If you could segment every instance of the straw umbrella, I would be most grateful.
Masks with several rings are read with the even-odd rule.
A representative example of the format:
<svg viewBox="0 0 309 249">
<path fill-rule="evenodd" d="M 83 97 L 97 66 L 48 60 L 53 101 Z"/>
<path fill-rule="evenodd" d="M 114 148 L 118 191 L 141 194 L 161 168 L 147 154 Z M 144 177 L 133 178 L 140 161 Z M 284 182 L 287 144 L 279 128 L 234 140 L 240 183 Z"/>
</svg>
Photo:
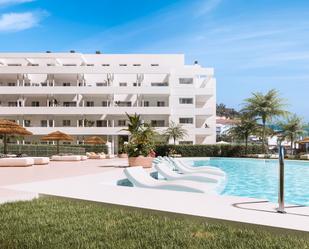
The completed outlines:
<svg viewBox="0 0 309 249">
<path fill-rule="evenodd" d="M 57 154 L 59 154 L 59 142 L 62 141 L 71 141 L 74 139 L 71 136 L 65 133 L 59 131 L 55 131 L 55 132 L 50 133 L 47 135 L 41 138 L 41 140 L 46 141 L 56 141 L 57 143 Z"/>
<path fill-rule="evenodd" d="M 19 135 L 23 136 L 28 135 L 32 135 L 32 133 L 16 123 L 8 120 L 0 120 L 0 134 L 4 135 L 3 136 L 4 152 L 4 154 L 7 154 L 7 137 L 10 135 Z"/>
<path fill-rule="evenodd" d="M 90 137 L 85 140 L 85 143 L 89 144 L 98 145 L 107 143 L 105 141 L 105 140 L 100 137 L 96 136 L 92 136 L 94 137 Z"/>
</svg>

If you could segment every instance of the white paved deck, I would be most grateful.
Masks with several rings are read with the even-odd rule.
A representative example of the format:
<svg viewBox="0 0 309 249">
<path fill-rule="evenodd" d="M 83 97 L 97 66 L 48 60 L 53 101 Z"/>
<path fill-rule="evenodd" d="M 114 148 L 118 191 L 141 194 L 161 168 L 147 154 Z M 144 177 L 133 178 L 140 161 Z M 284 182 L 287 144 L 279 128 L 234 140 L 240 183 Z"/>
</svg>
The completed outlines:
<svg viewBox="0 0 309 249">
<path fill-rule="evenodd" d="M 308 235 L 309 229 L 309 207 L 291 206 L 287 207 L 287 214 L 280 214 L 275 212 L 276 204 L 270 203 L 264 200 L 238 197 L 213 195 L 172 191 L 147 189 L 127 187 L 115 186 L 115 180 L 122 176 L 125 178 L 120 168 L 109 168 L 109 172 L 97 172 L 91 175 L 86 175 L 50 180 L 46 180 L 30 183 L 6 186 L 4 188 L 16 191 L 24 191 L 69 198 L 78 199 L 128 207 L 142 208 L 148 210 L 168 212 L 173 214 L 193 216 L 206 219 L 216 222 L 230 222 L 241 225 L 258 225 L 274 229 L 289 229 L 287 231 L 301 232 Z"/>
</svg>

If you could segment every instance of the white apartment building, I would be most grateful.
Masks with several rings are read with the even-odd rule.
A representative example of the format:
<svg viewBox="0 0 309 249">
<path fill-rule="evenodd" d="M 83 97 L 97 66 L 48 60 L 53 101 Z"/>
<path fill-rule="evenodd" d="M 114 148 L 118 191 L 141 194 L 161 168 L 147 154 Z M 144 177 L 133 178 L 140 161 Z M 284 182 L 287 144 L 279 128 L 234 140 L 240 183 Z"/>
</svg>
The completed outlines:
<svg viewBox="0 0 309 249">
<path fill-rule="evenodd" d="M 0 118 L 14 120 L 32 132 L 35 136 L 25 137 L 24 143 L 36 142 L 40 143 L 40 137 L 58 129 L 75 137 L 74 143 L 82 143 L 85 137 L 94 135 L 105 136 L 112 143 L 116 154 L 120 135 L 127 137 L 126 131 L 121 130 L 126 126 L 127 122 L 125 113 L 133 114 L 138 112 L 144 121 L 149 123 L 159 131 L 166 129 L 171 121 L 182 124 L 187 130 L 189 135 L 180 143 L 205 144 L 214 144 L 216 140 L 216 82 L 213 68 L 204 68 L 197 64 L 191 65 L 185 65 L 183 54 L 103 54 L 99 53 L 91 54 L 71 53 L 0 53 Z"/>
</svg>

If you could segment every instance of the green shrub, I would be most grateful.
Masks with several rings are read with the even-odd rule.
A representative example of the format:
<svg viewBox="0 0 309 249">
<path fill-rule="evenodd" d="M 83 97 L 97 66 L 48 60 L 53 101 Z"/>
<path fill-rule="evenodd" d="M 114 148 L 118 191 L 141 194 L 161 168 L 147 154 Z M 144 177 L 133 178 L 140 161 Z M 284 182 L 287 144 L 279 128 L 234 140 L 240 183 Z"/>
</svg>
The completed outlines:
<svg viewBox="0 0 309 249">
<path fill-rule="evenodd" d="M 12 144 L 8 144 L 8 152 L 11 154 L 25 154 L 29 156 L 51 156 L 57 154 L 57 149 L 55 145 L 24 145 Z M 71 153 L 76 155 L 80 155 L 85 154 L 86 150 L 85 148 L 81 146 L 61 145 L 60 146 L 60 153 Z M 0 147 L 0 153 L 4 152 L 3 151 L 3 144 L 1 144 Z"/>
<path fill-rule="evenodd" d="M 242 157 L 246 156 L 245 149 L 245 145 L 156 145 L 155 151 L 158 156 L 164 156 L 168 155 L 172 150 L 173 153 L 180 154 L 184 157 Z M 247 150 L 247 154 L 258 154 L 262 153 L 262 148 L 258 145 L 249 145 Z"/>
</svg>

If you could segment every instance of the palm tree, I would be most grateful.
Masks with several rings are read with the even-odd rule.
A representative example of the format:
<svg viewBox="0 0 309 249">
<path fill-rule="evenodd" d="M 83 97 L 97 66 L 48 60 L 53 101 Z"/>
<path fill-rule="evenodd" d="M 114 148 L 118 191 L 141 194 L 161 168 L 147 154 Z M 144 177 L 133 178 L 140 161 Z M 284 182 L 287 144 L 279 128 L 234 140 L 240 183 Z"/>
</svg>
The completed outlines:
<svg viewBox="0 0 309 249">
<path fill-rule="evenodd" d="M 164 133 L 164 134 L 168 140 L 173 139 L 174 145 L 175 145 L 177 140 L 182 139 L 187 136 L 187 132 L 186 129 L 183 128 L 182 125 L 178 124 L 174 123 L 176 122 L 171 121 L 169 125 L 169 126 Z"/>
<path fill-rule="evenodd" d="M 294 114 L 295 115 L 291 115 L 283 122 L 279 122 L 280 131 L 279 134 L 280 134 L 282 139 L 286 139 L 286 140 L 290 141 L 291 145 L 291 153 L 293 156 L 294 152 L 294 143 L 299 137 L 305 133 L 304 126 L 304 125 L 301 118 Z"/>
<path fill-rule="evenodd" d="M 259 129 L 259 125 L 257 124 L 255 119 L 251 119 L 246 117 L 247 116 L 242 116 L 242 117 L 239 123 L 235 126 L 230 128 L 228 132 L 228 133 L 231 137 L 245 141 L 245 154 L 247 154 L 249 136 L 253 134 Z"/>
<path fill-rule="evenodd" d="M 258 92 L 252 93 L 252 97 L 245 99 L 244 107 L 241 111 L 249 117 L 253 118 L 257 118 L 261 120 L 262 126 L 262 144 L 264 152 L 266 152 L 266 126 L 267 122 L 271 120 L 275 117 L 286 115 L 288 113 L 283 108 L 285 105 L 283 99 L 279 97 L 278 90 L 272 89 L 265 94 Z"/>
<path fill-rule="evenodd" d="M 134 115 L 129 115 L 127 112 L 126 114 L 129 120 L 128 127 L 127 129 L 123 129 L 123 130 L 127 131 L 132 135 L 136 133 L 140 130 L 143 125 L 143 123 L 141 119 L 140 115 L 139 115 L 135 113 Z"/>
</svg>

